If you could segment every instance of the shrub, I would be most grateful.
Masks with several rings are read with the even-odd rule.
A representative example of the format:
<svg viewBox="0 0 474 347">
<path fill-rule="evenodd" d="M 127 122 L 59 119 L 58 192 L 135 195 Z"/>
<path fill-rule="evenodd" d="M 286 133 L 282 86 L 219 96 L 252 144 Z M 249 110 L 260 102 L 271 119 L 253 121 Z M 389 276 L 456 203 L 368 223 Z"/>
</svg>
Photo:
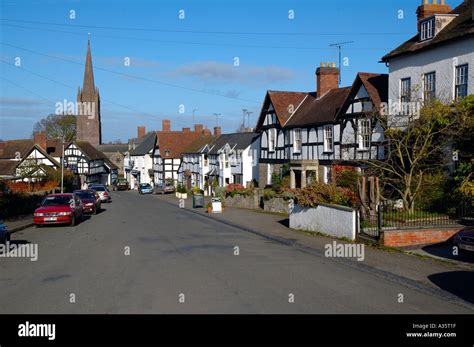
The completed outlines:
<svg viewBox="0 0 474 347">
<path fill-rule="evenodd" d="M 357 185 L 358 173 L 354 167 L 350 166 L 334 165 L 333 168 L 333 172 L 336 185 L 341 187 L 350 188 L 354 191 L 357 189 Z"/>
<path fill-rule="evenodd" d="M 241 184 L 235 183 L 231 183 L 233 184 L 229 184 L 226 188 L 225 195 L 226 197 L 230 196 L 233 197 L 236 195 L 240 195 L 247 196 L 251 194 L 252 192 L 251 190 L 247 189 Z"/>
<path fill-rule="evenodd" d="M 264 189 L 263 194 L 263 199 L 266 201 L 270 200 L 276 196 L 276 192 L 272 189 Z"/>
<path fill-rule="evenodd" d="M 41 202 L 45 194 L 41 192 L 36 193 L 15 193 L 3 194 L 0 198 L 0 219 L 4 219 L 4 218 L 33 213 L 37 206 L 37 204 Z"/>
<path fill-rule="evenodd" d="M 347 188 L 339 187 L 333 184 L 326 184 L 317 182 L 310 186 L 303 188 L 294 190 L 295 199 L 298 204 L 304 207 L 315 207 L 321 203 L 326 203 L 335 204 L 352 207 L 356 206 L 357 200 L 355 193 L 351 189 Z"/>
<path fill-rule="evenodd" d="M 217 186 L 214 190 L 215 197 L 219 197 L 223 200 L 225 198 L 226 192 L 226 187 Z"/>
</svg>

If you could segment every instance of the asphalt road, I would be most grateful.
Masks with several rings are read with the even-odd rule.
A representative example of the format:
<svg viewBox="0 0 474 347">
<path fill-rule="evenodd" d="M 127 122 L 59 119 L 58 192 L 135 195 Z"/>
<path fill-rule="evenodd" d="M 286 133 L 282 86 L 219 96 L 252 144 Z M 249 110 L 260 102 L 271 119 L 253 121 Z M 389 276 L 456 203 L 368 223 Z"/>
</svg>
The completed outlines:
<svg viewBox="0 0 474 347">
<path fill-rule="evenodd" d="M 0 258 L 0 313 L 474 313 L 471 307 L 385 279 L 375 272 L 363 271 L 330 258 L 316 255 L 195 214 L 165 202 L 152 195 L 140 196 L 135 192 L 113 192 L 113 203 L 103 205 L 106 210 L 74 227 L 30 228 L 14 234 L 11 240 L 18 243 L 29 242 L 38 245 L 39 258 L 36 263 L 24 258 Z M 239 255 L 234 254 L 235 246 L 239 246 Z"/>
</svg>

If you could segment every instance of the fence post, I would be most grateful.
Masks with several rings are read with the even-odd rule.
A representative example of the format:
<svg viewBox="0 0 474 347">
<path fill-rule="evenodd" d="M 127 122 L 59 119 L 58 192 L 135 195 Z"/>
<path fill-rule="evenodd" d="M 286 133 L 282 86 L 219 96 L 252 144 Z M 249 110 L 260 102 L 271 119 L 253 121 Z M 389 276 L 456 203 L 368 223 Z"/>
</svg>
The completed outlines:
<svg viewBox="0 0 474 347">
<path fill-rule="evenodd" d="M 380 203 L 377 203 L 376 207 L 377 211 L 377 221 L 378 237 L 380 237 L 382 229 L 382 212 L 380 207 Z"/>
</svg>

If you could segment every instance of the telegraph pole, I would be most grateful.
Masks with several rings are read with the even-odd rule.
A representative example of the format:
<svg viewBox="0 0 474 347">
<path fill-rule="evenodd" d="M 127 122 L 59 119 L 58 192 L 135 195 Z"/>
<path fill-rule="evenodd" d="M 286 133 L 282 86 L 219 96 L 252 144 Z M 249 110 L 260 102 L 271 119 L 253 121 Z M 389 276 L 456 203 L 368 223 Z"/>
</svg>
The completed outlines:
<svg viewBox="0 0 474 347">
<path fill-rule="evenodd" d="M 213 114 L 216 118 L 216 126 L 218 126 L 218 116 L 222 115 L 219 113 L 213 113 Z"/>
<path fill-rule="evenodd" d="M 198 111 L 198 109 L 193 109 L 192 112 L 192 120 L 193 126 L 195 123 L 195 111 Z"/>
<path fill-rule="evenodd" d="M 341 85 L 342 76 L 341 59 L 341 50 L 342 46 L 347 44 L 354 43 L 354 41 L 348 41 L 344 42 L 340 42 L 328 45 L 331 47 L 337 47 L 338 49 L 338 57 L 339 63 L 338 61 L 339 67 L 339 85 Z"/>
<path fill-rule="evenodd" d="M 242 130 L 245 130 L 245 116 L 248 110 L 244 108 L 242 109 L 243 113 L 243 117 Z"/>
<path fill-rule="evenodd" d="M 248 122 L 247 121 L 248 127 L 249 129 L 250 127 L 250 115 L 255 112 L 246 111 Z"/>
</svg>

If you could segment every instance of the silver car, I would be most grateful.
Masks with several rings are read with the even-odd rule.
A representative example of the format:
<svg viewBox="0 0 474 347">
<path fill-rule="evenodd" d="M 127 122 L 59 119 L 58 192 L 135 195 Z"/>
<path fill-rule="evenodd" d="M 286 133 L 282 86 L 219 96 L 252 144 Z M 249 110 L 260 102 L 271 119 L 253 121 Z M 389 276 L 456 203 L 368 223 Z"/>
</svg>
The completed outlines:
<svg viewBox="0 0 474 347">
<path fill-rule="evenodd" d="M 107 203 L 111 201 L 110 193 L 106 187 L 104 185 L 100 184 L 90 184 L 88 188 L 96 191 L 99 195 L 101 202 Z"/>
<path fill-rule="evenodd" d="M 7 227 L 4 223 L 0 221 L 0 244 L 4 244 L 8 241 L 10 241 L 10 234 Z"/>
</svg>

